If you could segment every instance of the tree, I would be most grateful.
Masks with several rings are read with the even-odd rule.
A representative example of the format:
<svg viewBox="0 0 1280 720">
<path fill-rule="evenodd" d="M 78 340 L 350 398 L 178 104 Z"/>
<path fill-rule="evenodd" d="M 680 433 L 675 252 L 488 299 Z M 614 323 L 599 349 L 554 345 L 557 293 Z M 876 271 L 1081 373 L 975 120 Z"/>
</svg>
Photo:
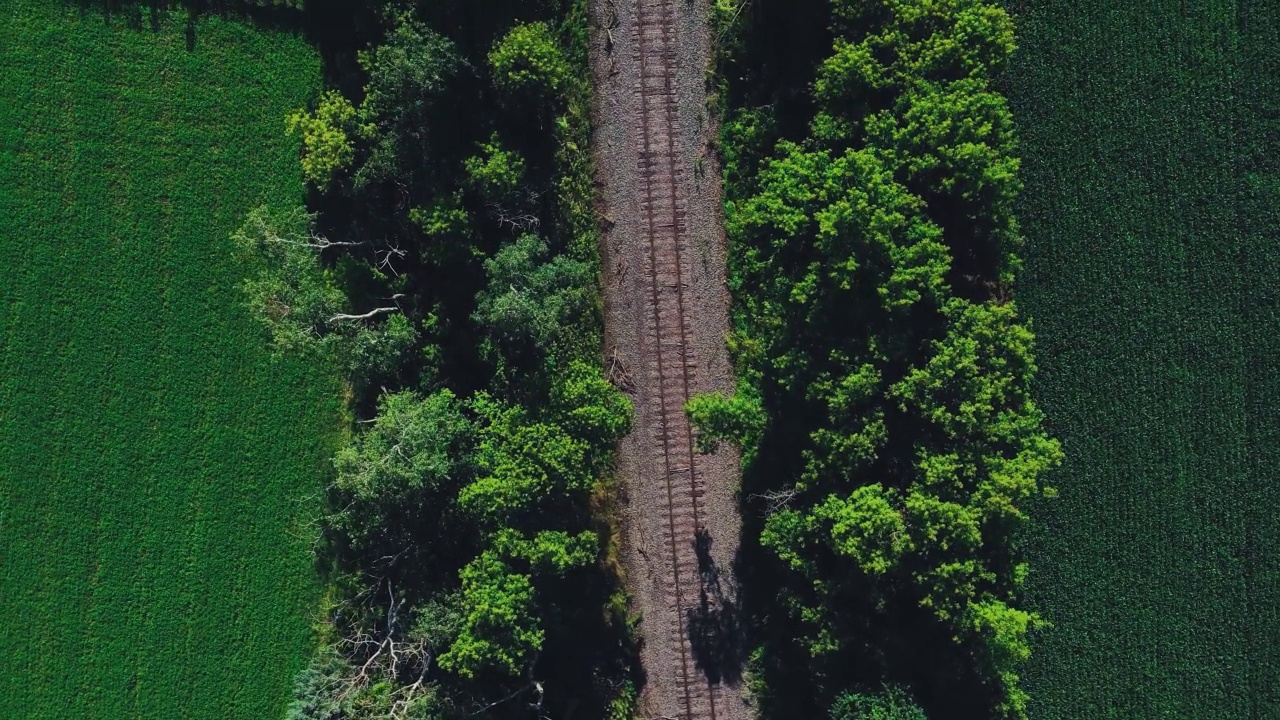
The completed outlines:
<svg viewBox="0 0 1280 720">
<path fill-rule="evenodd" d="M 285 720 L 342 720 L 347 717 L 351 709 L 350 696 L 344 696 L 339 689 L 352 670 L 349 664 L 336 652 L 319 652 L 296 678 L 293 693 L 293 698 L 286 711 Z"/>
<path fill-rule="evenodd" d="M 500 226 L 507 226 L 512 230 L 536 230 L 538 223 L 537 217 L 526 211 L 525 204 L 529 197 L 521 197 L 521 188 L 526 170 L 524 159 L 516 152 L 504 149 L 495 132 L 488 141 L 480 144 L 479 153 L 467 159 L 464 164 L 469 184 L 483 198 L 487 208 Z"/>
<path fill-rule="evenodd" d="M 609 450 L 630 430 L 632 415 L 631 401 L 605 379 L 599 366 L 576 358 L 558 372 L 550 393 L 549 411 L 559 425 L 574 437 L 582 440 L 591 448 L 589 465 L 593 473 L 604 472 L 610 457 Z"/>
<path fill-rule="evenodd" d="M 237 255 L 246 269 L 246 278 L 240 286 L 251 312 L 261 321 L 275 349 L 282 352 L 319 352 L 333 355 L 355 386 L 366 386 L 388 373 L 417 340 L 417 331 L 409 320 L 401 315 L 399 292 L 386 299 L 396 304 L 376 306 L 362 312 L 352 309 L 347 294 L 340 288 L 332 270 L 321 265 L 321 253 L 332 250 L 371 249 L 364 241 L 335 241 L 316 234 L 312 228 L 313 217 L 300 207 L 283 210 L 263 205 L 252 210 L 232 238 Z M 400 252 L 392 246 L 375 252 L 387 259 Z M 368 268 L 375 283 L 385 279 L 375 268 Z"/>
<path fill-rule="evenodd" d="M 585 498 L 595 480 L 588 458 L 591 450 L 586 442 L 571 435 L 555 423 L 534 421 L 523 408 L 499 402 L 482 393 L 470 403 L 479 418 L 476 453 L 477 479 L 461 489 L 458 498 L 459 506 L 491 534 L 505 528 L 524 528 L 536 517 L 560 509 L 576 498 Z"/>
<path fill-rule="evenodd" d="M 979 640 L 980 659 L 997 679 L 1004 690 L 1004 699 L 1000 709 L 1014 717 L 1025 718 L 1029 695 L 1019 687 L 1019 676 L 1016 671 L 1031 655 L 1029 636 L 1030 632 L 1048 625 L 1038 615 L 1014 608 L 999 600 L 989 599 L 971 605 L 964 622 L 966 629 Z"/>
<path fill-rule="evenodd" d="M 495 87 L 507 97 L 517 102 L 531 102 L 546 104 L 558 99 L 569 81 L 570 69 L 563 51 L 550 26 L 543 21 L 517 25 L 495 44 L 488 56 Z"/>
<path fill-rule="evenodd" d="M 424 398 L 411 391 L 402 391 L 386 395 L 379 401 L 377 413 L 371 426 L 335 456 L 336 487 L 358 500 L 379 503 L 404 503 L 416 496 L 449 490 L 457 485 L 466 474 L 468 447 L 474 429 L 452 392 L 444 388 Z"/>
<path fill-rule="evenodd" d="M 999 4 L 981 0 L 952 0 L 948 2 L 920 2 L 916 0 L 838 0 L 832 3 L 833 25 L 838 34 L 836 58 L 842 55 L 841 44 L 862 47 L 880 69 L 874 73 L 901 90 L 918 80 L 937 81 L 957 80 L 969 77 L 994 77 L 1002 71 L 1015 48 L 1014 25 L 1007 12 Z M 830 69 L 825 66 L 819 75 L 829 75 Z"/>
<path fill-rule="evenodd" d="M 428 154 L 434 147 L 436 136 L 442 136 L 457 108 L 442 108 L 440 103 L 447 89 L 464 66 L 451 42 L 407 14 L 395 16 L 391 29 L 381 43 L 357 54 L 358 63 L 368 76 L 359 113 L 363 136 L 369 146 L 368 156 L 355 175 L 355 187 L 413 177 L 415 170 L 430 166 L 432 159 Z"/>
<path fill-rule="evenodd" d="M 251 311 L 264 325 L 276 349 L 286 351 L 315 346 L 329 333 L 332 318 L 341 314 L 347 304 L 346 298 L 321 267 L 315 248 L 328 242 L 315 235 L 311 228 L 312 217 L 299 207 L 284 210 L 264 205 L 252 210 L 243 224 L 232 236 L 237 255 L 248 268 L 247 279 L 240 285 Z"/>
<path fill-rule="evenodd" d="M 559 530 L 541 530 L 529 539 L 514 529 L 506 529 L 498 533 L 493 540 L 495 550 L 509 560 L 516 560 L 527 563 L 533 574 L 559 576 L 574 568 L 586 567 L 596 561 L 598 554 L 598 541 L 593 531 L 583 531 L 575 535 Z"/>
<path fill-rule="evenodd" d="M 475 429 L 452 392 L 444 389 L 424 398 L 408 390 L 381 397 L 373 424 L 334 455 L 335 487 L 344 495 L 343 509 L 329 519 L 358 548 L 412 544 L 417 529 L 400 527 L 392 520 L 415 514 L 428 505 L 433 506 L 434 525 L 445 525 L 446 512 L 454 494 L 471 476 L 471 439 Z"/>
<path fill-rule="evenodd" d="M 731 344 L 749 403 L 716 396 L 698 397 L 687 408 L 705 438 L 759 436 L 744 459 L 751 500 L 766 501 L 759 542 L 776 560 L 776 601 L 766 602 L 768 622 L 782 622 L 795 650 L 779 654 L 813 661 L 775 670 L 812 684 L 836 720 L 925 717 L 907 695 L 893 688 L 867 695 L 851 683 L 879 670 L 885 678 L 918 673 L 918 649 L 897 647 L 914 637 L 879 637 L 874 629 L 908 619 L 934 652 L 940 638 L 954 638 L 951 662 L 980 667 L 981 676 L 1003 692 L 991 710 L 1023 718 L 1026 696 L 1017 686 L 1016 667 L 1027 658 L 1026 635 L 1040 620 L 1015 606 L 1025 569 L 1013 540 L 1031 496 L 1050 493 L 1041 480 L 1062 458 L 1029 391 L 1035 368 L 1031 332 L 1007 297 L 1021 239 L 1013 210 L 1021 186 L 1014 122 L 997 80 L 1014 48 L 1013 23 L 999 4 L 983 0 L 834 0 L 830 5 L 833 41 L 813 80 L 814 107 L 789 100 L 791 88 L 736 89 L 746 97 L 774 99 L 770 106 L 745 108 L 726 121 L 726 227 L 732 248 L 730 275 L 737 311 Z M 809 118 L 809 138 L 798 140 L 790 129 Z M 857 678 L 836 668 L 857 668 Z"/>
<path fill-rule="evenodd" d="M 323 93 L 313 114 L 298 110 L 288 116 L 285 129 L 291 134 L 297 132 L 301 133 L 303 145 L 302 165 L 304 178 L 318 188 L 326 188 L 337 171 L 347 168 L 354 161 L 355 149 L 353 137 L 357 131 L 355 108 L 336 90 Z"/>
<path fill-rule="evenodd" d="M 937 221 L 946 228 L 954 244 L 999 254 L 996 269 L 1006 281 L 1017 267 L 1014 253 L 1022 243 L 1014 213 L 1014 202 L 1022 189 L 1012 115 L 1004 96 L 989 90 L 985 79 L 972 78 L 944 84 L 922 82 L 903 94 L 893 108 L 876 114 L 867 120 L 867 141 L 882 151 L 888 165 L 896 169 L 899 179 L 938 211 Z"/>
<path fill-rule="evenodd" d="M 479 293 L 473 318 L 485 331 L 500 351 L 517 358 L 531 351 L 544 354 L 580 317 L 589 312 L 594 279 L 589 265 L 564 255 L 549 258 L 548 246 L 538 235 L 527 233 L 505 246 L 484 263 L 488 279 L 486 288 Z"/>
<path fill-rule="evenodd" d="M 896 567 L 904 554 L 913 549 L 896 493 L 877 484 L 861 486 L 846 498 L 832 495 L 812 510 L 814 518 L 837 554 L 851 558 L 862 573 L 874 576 L 883 575 Z"/>
<path fill-rule="evenodd" d="M 763 431 L 766 418 L 759 399 L 748 394 L 749 390 L 744 390 L 729 396 L 719 392 L 698 394 L 691 398 L 685 408 L 691 422 L 698 431 L 697 444 L 701 452 L 713 451 L 717 442 L 727 440 L 735 443 L 746 453 L 753 452 Z"/>
<path fill-rule="evenodd" d="M 485 551 L 461 571 L 464 618 L 460 635 L 438 660 L 440 667 L 466 678 L 473 678 L 488 669 L 509 676 L 519 675 L 531 662 L 534 656 L 541 648 L 545 635 L 538 622 L 533 585 L 528 576 L 512 572 L 495 551 Z"/>
<path fill-rule="evenodd" d="M 1033 353 L 1033 336 L 1028 327 L 1017 322 L 1016 306 L 1012 303 L 989 303 L 975 304 L 957 299 L 949 303 L 945 312 L 950 321 L 946 337 L 933 343 L 933 356 L 922 366 L 914 369 L 892 388 L 903 409 L 918 412 L 935 424 L 951 438 L 966 436 L 993 440 L 1013 429 L 1003 420 L 1032 406 L 1029 383 L 1035 368 Z"/>
</svg>

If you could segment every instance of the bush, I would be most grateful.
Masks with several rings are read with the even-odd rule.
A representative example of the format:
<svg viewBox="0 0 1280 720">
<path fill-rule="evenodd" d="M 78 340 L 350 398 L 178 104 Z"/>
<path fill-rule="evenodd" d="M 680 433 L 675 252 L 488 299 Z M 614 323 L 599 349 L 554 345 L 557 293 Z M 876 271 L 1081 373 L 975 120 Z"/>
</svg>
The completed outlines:
<svg viewBox="0 0 1280 720">
<path fill-rule="evenodd" d="M 833 705 L 830 711 L 831 720 L 928 720 L 924 711 L 913 702 L 908 694 L 900 688 L 892 686 L 877 694 L 869 694 L 853 693 L 842 695 Z"/>
</svg>

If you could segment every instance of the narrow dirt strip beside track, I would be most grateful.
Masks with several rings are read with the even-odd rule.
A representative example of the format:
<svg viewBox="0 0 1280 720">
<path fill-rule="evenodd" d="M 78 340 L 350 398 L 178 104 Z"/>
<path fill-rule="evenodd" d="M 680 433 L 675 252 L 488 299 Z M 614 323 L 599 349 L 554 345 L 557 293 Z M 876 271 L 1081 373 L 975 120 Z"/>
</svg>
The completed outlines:
<svg viewBox="0 0 1280 720">
<path fill-rule="evenodd" d="M 728 302 L 724 284 L 724 250 L 718 168 L 708 150 L 713 129 L 707 121 L 705 79 L 710 45 L 705 6 L 685 0 L 593 0 L 596 157 L 607 229 L 604 240 L 609 366 L 614 379 L 630 392 L 636 405 L 635 430 L 619 447 L 619 471 L 624 481 L 623 556 L 634 611 L 642 617 L 642 661 L 646 674 L 640 717 L 694 720 L 744 720 L 752 714 L 741 693 L 742 646 L 731 570 L 740 532 L 735 493 L 737 460 L 727 449 L 712 455 L 697 454 L 684 406 L 692 393 L 733 389 L 724 343 Z"/>
</svg>

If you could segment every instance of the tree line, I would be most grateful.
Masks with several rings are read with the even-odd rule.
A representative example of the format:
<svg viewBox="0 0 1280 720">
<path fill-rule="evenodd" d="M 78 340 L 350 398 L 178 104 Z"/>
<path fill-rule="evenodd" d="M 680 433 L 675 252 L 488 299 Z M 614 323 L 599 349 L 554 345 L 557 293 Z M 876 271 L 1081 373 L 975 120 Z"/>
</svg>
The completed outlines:
<svg viewBox="0 0 1280 720">
<path fill-rule="evenodd" d="M 981 0 L 807 0 L 798 3 L 757 0 L 743 7 L 720 2 L 722 137 L 734 329 L 729 340 L 740 378 L 735 395 L 696 397 L 687 408 L 707 445 L 726 439 L 741 446 L 744 462 L 744 595 L 755 649 L 751 659 L 756 694 L 767 716 L 843 720 L 995 717 L 1025 719 L 1028 698 L 1019 685 L 1019 669 L 1043 620 L 1017 603 L 1028 569 L 1017 545 L 1029 500 L 1054 493 L 1043 478 L 1063 458 L 1031 393 L 1035 367 L 1033 333 L 1011 296 L 1023 241 L 1013 209 L 1020 187 L 1015 124 L 997 82 L 1015 46 L 1014 23 L 998 4 Z"/>
<path fill-rule="evenodd" d="M 601 305 L 590 165 L 585 3 L 580 0 L 487 3 L 311 2 L 300 13 L 326 60 L 331 89 L 282 120 L 282 130 L 298 136 L 309 204 L 268 203 L 251 213 L 232 238 L 247 275 L 240 291 L 274 349 L 323 357 L 346 376 L 352 430 L 334 458 L 326 511 L 318 521 L 317 559 L 326 584 L 316 656 L 298 679 L 289 720 L 582 716 L 627 718 L 635 701 L 625 603 L 614 568 L 609 507 L 613 446 L 631 425 L 631 403 L 602 375 Z"/>
</svg>

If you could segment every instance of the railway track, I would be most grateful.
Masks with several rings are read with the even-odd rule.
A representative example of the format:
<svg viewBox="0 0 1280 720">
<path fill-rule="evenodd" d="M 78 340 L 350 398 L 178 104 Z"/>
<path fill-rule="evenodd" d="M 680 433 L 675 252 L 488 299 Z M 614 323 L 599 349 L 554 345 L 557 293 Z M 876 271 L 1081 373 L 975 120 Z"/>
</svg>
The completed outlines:
<svg viewBox="0 0 1280 720">
<path fill-rule="evenodd" d="M 640 75 L 636 91 L 640 113 L 638 130 L 641 222 L 647 245 L 643 270 L 649 286 L 644 333 L 649 351 L 645 374 L 652 408 L 649 431 L 660 450 L 665 491 L 667 523 L 664 534 L 671 578 L 667 603 L 673 615 L 668 641 L 675 647 L 676 667 L 649 669 L 674 675 L 670 680 L 677 691 L 681 720 L 716 720 L 718 686 L 711 683 L 695 662 L 688 618 L 707 602 L 699 566 L 698 537 L 704 531 L 701 502 L 706 489 L 685 408 L 698 364 L 690 340 L 690 308 L 686 301 L 689 249 L 687 243 L 681 164 L 678 159 L 676 9 L 674 0 L 636 0 L 632 47 Z M 663 640 L 650 636 L 649 643 Z"/>
</svg>

